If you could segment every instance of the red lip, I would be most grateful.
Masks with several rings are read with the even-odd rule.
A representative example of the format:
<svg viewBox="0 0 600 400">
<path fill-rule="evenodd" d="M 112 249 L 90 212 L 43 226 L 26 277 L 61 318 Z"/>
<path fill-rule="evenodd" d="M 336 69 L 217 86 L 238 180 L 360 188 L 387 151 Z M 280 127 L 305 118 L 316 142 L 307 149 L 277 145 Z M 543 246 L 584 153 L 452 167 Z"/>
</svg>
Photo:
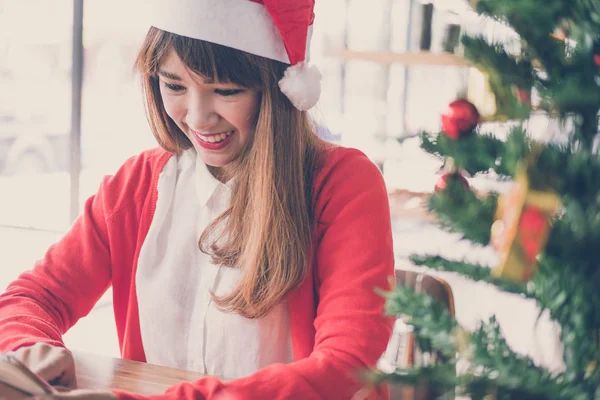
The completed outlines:
<svg viewBox="0 0 600 400">
<path fill-rule="evenodd" d="M 213 143 L 207 142 L 201 139 L 201 136 L 208 136 L 208 137 L 212 136 L 219 135 L 224 132 L 206 135 L 201 135 L 195 131 L 191 130 L 200 146 L 208 150 L 220 150 L 226 147 L 230 142 L 232 137 L 235 137 L 236 131 L 225 139 L 217 143 Z"/>
</svg>

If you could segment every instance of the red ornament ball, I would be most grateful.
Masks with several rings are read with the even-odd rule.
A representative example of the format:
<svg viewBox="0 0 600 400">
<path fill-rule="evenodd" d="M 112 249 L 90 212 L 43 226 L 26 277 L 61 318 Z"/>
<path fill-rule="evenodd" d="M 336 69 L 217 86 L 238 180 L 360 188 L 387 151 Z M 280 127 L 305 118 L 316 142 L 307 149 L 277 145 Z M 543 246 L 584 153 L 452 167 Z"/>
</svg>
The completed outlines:
<svg viewBox="0 0 600 400">
<path fill-rule="evenodd" d="M 479 123 L 480 121 L 480 116 L 478 110 L 472 103 L 465 99 L 459 99 L 450 103 L 446 112 L 442 116 L 442 127 L 445 135 L 453 140 L 457 140 L 472 132 Z"/>
<path fill-rule="evenodd" d="M 600 54 L 595 54 L 593 57 L 595 65 L 599 67 L 600 67 Z"/>
<path fill-rule="evenodd" d="M 468 190 L 470 186 L 467 180 L 463 175 L 458 172 L 454 172 L 450 173 L 446 173 L 440 177 L 436 183 L 435 188 L 434 188 L 437 193 L 446 189 L 450 182 L 457 182 L 461 183 L 466 190 Z"/>
</svg>

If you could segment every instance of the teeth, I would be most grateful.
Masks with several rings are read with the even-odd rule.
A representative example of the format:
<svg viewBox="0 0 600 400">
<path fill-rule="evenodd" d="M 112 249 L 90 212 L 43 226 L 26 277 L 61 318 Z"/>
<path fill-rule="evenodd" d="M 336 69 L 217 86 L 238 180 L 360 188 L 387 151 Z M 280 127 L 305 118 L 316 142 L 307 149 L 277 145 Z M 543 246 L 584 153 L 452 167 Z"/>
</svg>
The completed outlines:
<svg viewBox="0 0 600 400">
<path fill-rule="evenodd" d="M 206 136 L 198 135 L 198 136 L 202 141 L 212 143 L 218 143 L 224 140 L 228 137 L 232 135 L 235 131 L 228 131 L 230 132 L 223 133 L 216 135 Z"/>
</svg>

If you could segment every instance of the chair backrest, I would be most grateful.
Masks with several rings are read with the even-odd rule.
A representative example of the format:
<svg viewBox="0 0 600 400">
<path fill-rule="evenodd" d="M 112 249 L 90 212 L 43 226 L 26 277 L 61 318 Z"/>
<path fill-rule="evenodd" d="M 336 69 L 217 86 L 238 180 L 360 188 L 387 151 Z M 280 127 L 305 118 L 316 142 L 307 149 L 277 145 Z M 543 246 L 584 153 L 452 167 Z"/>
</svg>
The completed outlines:
<svg viewBox="0 0 600 400">
<path fill-rule="evenodd" d="M 397 286 L 410 286 L 418 292 L 427 294 L 431 296 L 447 307 L 451 315 L 455 316 L 454 299 L 452 290 L 448 283 L 443 279 L 424 272 L 410 269 L 397 269 L 395 273 Z M 379 364 L 380 368 L 384 369 L 393 370 L 394 366 L 404 363 L 412 364 L 415 359 L 415 349 L 414 338 L 407 337 L 405 333 L 397 332 L 405 326 L 400 319 L 396 323 L 393 334 L 386 351 Z M 391 400 L 399 399 L 424 400 L 429 400 L 437 398 L 441 394 L 432 389 L 425 386 L 415 385 L 390 385 L 389 387 Z"/>
<path fill-rule="evenodd" d="M 397 269 L 395 272 L 397 285 L 409 286 L 421 293 L 428 294 L 440 302 L 447 307 L 451 315 L 454 316 L 455 314 L 454 298 L 452 290 L 450 286 L 444 279 L 427 273 L 414 270 L 402 269 Z"/>
</svg>

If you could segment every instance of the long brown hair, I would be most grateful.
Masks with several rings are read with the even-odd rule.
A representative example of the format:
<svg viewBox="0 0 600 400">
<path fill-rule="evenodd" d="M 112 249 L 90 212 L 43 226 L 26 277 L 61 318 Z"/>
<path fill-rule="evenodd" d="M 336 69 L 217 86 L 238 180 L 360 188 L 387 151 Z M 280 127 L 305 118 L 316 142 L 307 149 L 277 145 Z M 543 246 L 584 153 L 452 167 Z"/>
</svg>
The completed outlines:
<svg viewBox="0 0 600 400">
<path fill-rule="evenodd" d="M 216 304 L 226 311 L 235 312 L 249 318 L 263 317 L 291 290 L 300 284 L 308 273 L 314 221 L 312 202 L 312 190 L 315 171 L 318 167 L 321 142 L 317 137 L 306 113 L 297 110 L 279 90 L 278 83 L 287 65 L 279 62 L 216 44 L 180 36 L 151 27 L 140 51 L 135 66 L 141 77 L 148 119 L 158 143 L 168 151 L 179 152 L 192 146 L 187 137 L 167 115 L 162 102 L 157 74 L 160 63 L 172 48 L 188 68 L 195 73 L 222 82 L 230 82 L 249 88 L 261 90 L 261 100 L 255 123 L 255 135 L 252 143 L 240 156 L 234 168 L 235 177 L 230 207 L 207 227 L 199 239 L 199 249 L 211 255 L 213 263 L 229 267 L 241 267 L 242 274 L 237 286 L 230 294 L 218 297 L 212 294 Z"/>
</svg>

